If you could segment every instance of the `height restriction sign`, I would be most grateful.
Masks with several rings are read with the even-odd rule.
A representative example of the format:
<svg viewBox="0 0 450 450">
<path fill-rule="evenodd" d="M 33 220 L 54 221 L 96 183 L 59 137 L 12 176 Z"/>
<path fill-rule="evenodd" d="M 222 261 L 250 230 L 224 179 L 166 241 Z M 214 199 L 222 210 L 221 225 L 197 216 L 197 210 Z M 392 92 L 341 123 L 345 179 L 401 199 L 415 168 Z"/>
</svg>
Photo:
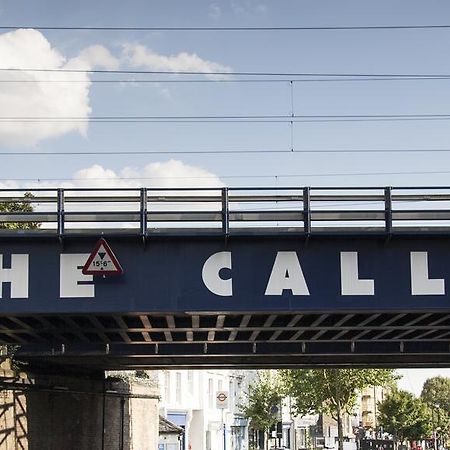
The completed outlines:
<svg viewBox="0 0 450 450">
<path fill-rule="evenodd" d="M 82 270 L 82 273 L 86 275 L 119 275 L 123 273 L 122 267 L 121 266 L 113 252 L 105 240 L 102 237 L 97 243 Z"/>
</svg>

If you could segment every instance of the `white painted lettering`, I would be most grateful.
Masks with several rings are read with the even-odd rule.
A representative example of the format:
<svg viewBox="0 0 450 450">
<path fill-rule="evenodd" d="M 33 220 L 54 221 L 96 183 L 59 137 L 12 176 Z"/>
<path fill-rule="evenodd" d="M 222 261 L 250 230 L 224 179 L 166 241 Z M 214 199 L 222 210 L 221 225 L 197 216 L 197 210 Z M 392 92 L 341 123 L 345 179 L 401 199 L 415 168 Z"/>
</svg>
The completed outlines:
<svg viewBox="0 0 450 450">
<path fill-rule="evenodd" d="M 445 283 L 444 279 L 430 279 L 428 269 L 428 252 L 410 252 L 411 282 L 411 295 L 445 295 Z"/>
<path fill-rule="evenodd" d="M 306 296 L 310 295 L 308 287 L 296 252 L 292 251 L 281 251 L 277 253 L 269 280 L 266 288 L 265 295 L 272 295 L 281 296 L 284 290 L 291 290 L 293 295 L 302 295 Z"/>
<path fill-rule="evenodd" d="M 60 298 L 90 298 L 95 297 L 95 288 L 94 284 L 80 284 L 80 282 L 86 282 L 93 281 L 93 275 L 83 275 L 81 271 L 89 256 L 89 254 L 60 254 Z"/>
<path fill-rule="evenodd" d="M 210 291 L 216 295 L 221 296 L 233 296 L 232 278 L 226 279 L 222 279 L 219 272 L 223 269 L 232 269 L 232 263 L 231 252 L 223 252 L 219 252 L 214 254 L 207 259 L 203 266 L 202 273 L 202 278 L 205 285 L 208 289 Z"/>
<path fill-rule="evenodd" d="M 374 279 L 359 279 L 358 270 L 358 252 L 340 252 L 341 274 L 341 295 L 344 296 L 352 295 L 369 296 L 374 296 Z"/>
<path fill-rule="evenodd" d="M 0 255 L 0 298 L 2 298 L 2 293 L 3 283 L 10 283 L 11 288 L 11 298 L 28 298 L 29 294 L 29 254 L 11 254 L 11 268 L 7 269 L 3 268 L 3 255 Z"/>
</svg>

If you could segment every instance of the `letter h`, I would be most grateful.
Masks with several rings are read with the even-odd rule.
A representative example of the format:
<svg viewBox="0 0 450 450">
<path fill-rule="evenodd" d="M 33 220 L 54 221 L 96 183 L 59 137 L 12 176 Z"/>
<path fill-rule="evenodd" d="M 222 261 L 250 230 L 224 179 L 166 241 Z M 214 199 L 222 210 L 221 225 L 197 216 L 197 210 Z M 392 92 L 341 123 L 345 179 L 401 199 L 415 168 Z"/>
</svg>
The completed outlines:
<svg viewBox="0 0 450 450">
<path fill-rule="evenodd" d="M 11 254 L 11 268 L 3 268 L 3 255 L 0 253 L 0 297 L 2 299 L 3 283 L 10 283 L 11 288 L 11 298 L 28 298 L 29 276 L 29 254 Z"/>
</svg>

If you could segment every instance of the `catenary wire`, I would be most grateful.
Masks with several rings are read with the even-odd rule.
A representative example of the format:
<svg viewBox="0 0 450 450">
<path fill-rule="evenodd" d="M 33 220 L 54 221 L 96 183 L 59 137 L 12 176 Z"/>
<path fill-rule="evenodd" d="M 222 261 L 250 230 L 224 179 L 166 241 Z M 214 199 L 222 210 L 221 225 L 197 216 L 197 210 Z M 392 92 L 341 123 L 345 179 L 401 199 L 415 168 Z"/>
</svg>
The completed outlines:
<svg viewBox="0 0 450 450">
<path fill-rule="evenodd" d="M 172 75 L 192 75 L 215 76 L 233 76 L 278 77 L 325 77 L 344 78 L 355 77 L 368 78 L 390 77 L 394 78 L 403 77 L 414 79 L 418 77 L 435 78 L 450 78 L 450 74 L 446 73 L 427 74 L 427 73 L 416 74 L 412 73 L 349 73 L 291 72 L 262 72 L 240 71 L 211 71 L 207 72 L 197 71 L 179 71 L 157 70 L 142 70 L 122 69 L 118 70 L 104 69 L 78 69 L 56 68 L 29 68 L 7 67 L 0 67 L 0 71 L 5 72 L 69 73 L 86 73 L 109 74 L 127 74 Z"/>
<path fill-rule="evenodd" d="M 256 27 L 234 27 L 230 26 L 218 27 L 200 27 L 202 26 L 194 27 L 172 26 L 163 27 L 141 26 L 40 26 L 22 25 L 0 26 L 0 30 L 34 29 L 44 31 L 341 31 L 364 30 L 412 30 L 435 29 L 450 29 L 450 24 L 423 24 L 401 25 L 372 25 L 340 26 L 278 26 Z"/>
<path fill-rule="evenodd" d="M 373 176 L 396 175 L 418 175 L 441 174 L 450 174 L 450 171 L 441 170 L 439 171 L 394 171 L 388 172 L 384 171 L 380 172 L 354 172 L 346 173 L 342 172 L 324 173 L 311 173 L 289 174 L 262 174 L 232 175 L 188 176 L 174 176 L 170 177 L 162 176 L 123 177 L 105 178 L 45 178 L 41 177 L 33 178 L 0 178 L 0 181 L 35 181 L 39 182 L 46 181 L 128 181 L 166 179 L 214 179 L 218 178 L 223 179 L 252 179 L 271 178 L 275 179 L 288 178 L 313 177 L 321 177 L 360 176 Z"/>
<path fill-rule="evenodd" d="M 110 84 L 114 83 L 131 84 L 137 84 L 141 83 L 150 84 L 168 83 L 177 84 L 183 84 L 196 83 L 200 84 L 217 83 L 291 83 L 340 82 L 360 82 L 383 81 L 419 81 L 446 80 L 450 80 L 450 75 L 441 77 L 433 76 L 398 77 L 354 78 L 320 78 L 286 79 L 276 78 L 272 79 L 268 78 L 260 79 L 231 79 L 227 78 L 207 79 L 103 79 L 67 80 L 57 79 L 0 79 L 0 83 L 91 83 Z"/>
<path fill-rule="evenodd" d="M 56 116 L 0 116 L 0 123 L 85 123 L 89 122 L 96 123 L 149 123 L 153 122 L 160 123 L 193 123 L 198 122 L 202 123 L 253 122 L 276 122 L 274 123 L 283 122 L 287 123 L 298 122 L 374 121 L 434 120 L 450 120 L 450 114 L 349 114 L 345 115 L 227 115 L 167 116 L 93 116 L 89 117 L 75 116 L 58 117 Z"/>
<path fill-rule="evenodd" d="M 341 154 L 345 153 L 354 154 L 379 153 L 450 153 L 450 148 L 446 149 L 441 149 L 315 149 L 251 149 L 236 149 L 200 150 L 137 150 L 112 150 L 98 151 L 94 150 L 80 151 L 68 151 L 64 152 L 52 151 L 0 151 L 0 156 L 77 156 L 100 155 L 123 155 L 127 156 L 136 155 L 162 155 L 166 154 L 175 155 L 180 154 L 184 155 L 189 154 L 204 155 L 223 154 L 259 154 L 270 153 L 309 154 Z"/>
</svg>

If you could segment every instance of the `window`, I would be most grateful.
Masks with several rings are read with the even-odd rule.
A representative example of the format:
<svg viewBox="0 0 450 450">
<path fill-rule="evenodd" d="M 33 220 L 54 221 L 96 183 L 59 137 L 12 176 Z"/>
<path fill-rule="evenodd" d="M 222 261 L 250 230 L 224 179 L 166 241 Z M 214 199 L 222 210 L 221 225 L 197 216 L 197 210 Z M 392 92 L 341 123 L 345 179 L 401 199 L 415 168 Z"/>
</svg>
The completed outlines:
<svg viewBox="0 0 450 450">
<path fill-rule="evenodd" d="M 188 370 L 188 386 L 189 394 L 192 395 L 193 395 L 194 391 L 194 375 L 192 370 Z"/>
<path fill-rule="evenodd" d="M 290 426 L 283 426 L 282 431 L 282 436 L 283 446 L 286 448 L 290 448 Z"/>
<path fill-rule="evenodd" d="M 182 373 L 178 372 L 176 374 L 176 402 L 179 403 L 181 402 L 181 374 Z"/>
<path fill-rule="evenodd" d="M 164 377 L 164 394 L 165 400 L 166 402 L 170 402 L 170 372 L 166 371 Z"/>
<path fill-rule="evenodd" d="M 210 378 L 208 380 L 208 405 L 211 410 L 213 407 L 214 402 L 213 399 L 214 395 L 213 394 L 213 380 L 214 379 Z"/>
<path fill-rule="evenodd" d="M 232 379 L 230 379 L 229 384 L 229 408 L 233 408 L 235 404 L 235 399 L 236 393 L 234 390 L 234 384 Z"/>
<path fill-rule="evenodd" d="M 296 439 L 298 448 L 307 448 L 307 437 L 306 428 L 297 428 L 296 431 Z"/>
</svg>

